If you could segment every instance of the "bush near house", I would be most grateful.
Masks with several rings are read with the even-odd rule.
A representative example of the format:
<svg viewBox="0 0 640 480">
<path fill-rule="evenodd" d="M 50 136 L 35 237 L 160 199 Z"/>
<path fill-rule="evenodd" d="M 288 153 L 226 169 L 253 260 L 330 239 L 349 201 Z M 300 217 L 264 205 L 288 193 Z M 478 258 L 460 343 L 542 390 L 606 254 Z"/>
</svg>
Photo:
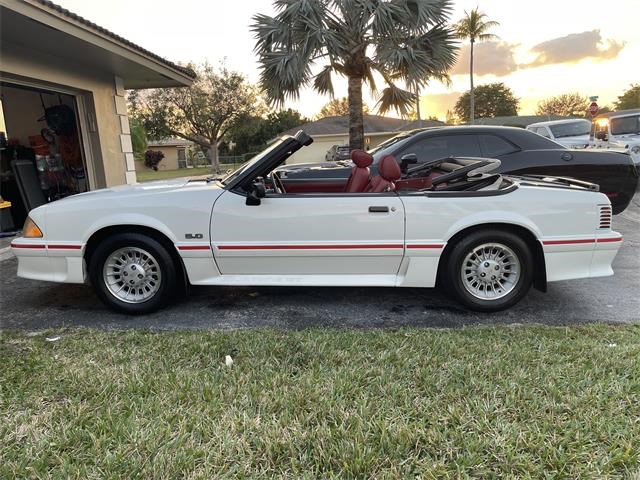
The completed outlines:
<svg viewBox="0 0 640 480">
<path fill-rule="evenodd" d="M 158 165 L 162 159 L 164 159 L 164 155 L 161 151 L 147 150 L 145 153 L 145 161 L 144 159 L 145 166 L 155 171 L 159 170 L 158 169 Z"/>
</svg>

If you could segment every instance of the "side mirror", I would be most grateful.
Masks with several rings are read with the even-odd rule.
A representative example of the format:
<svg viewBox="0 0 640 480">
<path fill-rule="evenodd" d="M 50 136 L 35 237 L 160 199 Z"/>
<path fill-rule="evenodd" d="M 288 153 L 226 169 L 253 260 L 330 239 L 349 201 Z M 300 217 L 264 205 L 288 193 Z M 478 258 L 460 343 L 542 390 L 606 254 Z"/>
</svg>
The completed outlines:
<svg viewBox="0 0 640 480">
<path fill-rule="evenodd" d="M 409 153 L 402 156 L 401 159 L 400 168 L 402 173 L 405 174 L 407 173 L 409 164 L 410 165 L 417 164 L 418 160 L 417 155 L 413 153 Z"/>
<path fill-rule="evenodd" d="M 252 183 L 247 195 L 246 201 L 246 205 L 251 206 L 257 206 L 261 204 L 261 198 L 264 198 L 266 195 L 266 190 L 264 184 L 260 183 Z"/>
<path fill-rule="evenodd" d="M 602 130 L 603 131 L 598 131 L 595 133 L 595 137 L 597 140 L 606 141 L 608 140 L 608 136 L 606 131 Z"/>
</svg>

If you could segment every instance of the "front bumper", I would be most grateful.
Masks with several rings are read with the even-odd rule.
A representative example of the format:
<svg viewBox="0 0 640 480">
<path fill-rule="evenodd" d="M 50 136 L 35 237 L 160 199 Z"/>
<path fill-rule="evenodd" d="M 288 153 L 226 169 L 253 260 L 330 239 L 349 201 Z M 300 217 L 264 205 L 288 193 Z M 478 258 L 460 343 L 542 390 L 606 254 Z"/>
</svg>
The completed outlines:
<svg viewBox="0 0 640 480">
<path fill-rule="evenodd" d="M 12 252 L 18 258 L 18 276 L 23 278 L 55 282 L 70 283 L 85 283 L 86 277 L 86 270 L 83 257 L 84 245 L 80 244 L 53 242 L 44 242 L 40 239 L 18 238 L 11 243 Z"/>
</svg>

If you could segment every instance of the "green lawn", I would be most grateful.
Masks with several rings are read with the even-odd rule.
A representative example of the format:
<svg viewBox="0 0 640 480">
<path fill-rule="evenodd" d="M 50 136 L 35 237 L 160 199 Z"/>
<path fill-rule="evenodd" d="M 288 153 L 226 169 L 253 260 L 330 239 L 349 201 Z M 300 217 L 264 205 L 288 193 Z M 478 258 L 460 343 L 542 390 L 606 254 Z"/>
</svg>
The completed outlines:
<svg viewBox="0 0 640 480">
<path fill-rule="evenodd" d="M 640 459 L 640 326 L 595 326 L 579 327 L 472 327 L 454 330 L 416 329 L 354 331 L 350 330 L 161 332 L 67 330 L 31 336 L 5 332 L 0 343 L 0 478 L 397 478 L 624 478 L 638 471 Z M 58 342 L 45 342 L 45 335 L 63 335 Z M 230 368 L 223 364 L 227 353 L 236 361 Z"/>
<path fill-rule="evenodd" d="M 137 180 L 140 182 L 145 182 L 157 180 L 162 180 L 174 178 L 195 176 L 204 175 L 210 175 L 212 172 L 211 167 L 200 167 L 187 169 L 186 168 L 174 170 L 161 170 L 157 171 L 149 170 L 141 171 L 137 172 Z"/>
</svg>

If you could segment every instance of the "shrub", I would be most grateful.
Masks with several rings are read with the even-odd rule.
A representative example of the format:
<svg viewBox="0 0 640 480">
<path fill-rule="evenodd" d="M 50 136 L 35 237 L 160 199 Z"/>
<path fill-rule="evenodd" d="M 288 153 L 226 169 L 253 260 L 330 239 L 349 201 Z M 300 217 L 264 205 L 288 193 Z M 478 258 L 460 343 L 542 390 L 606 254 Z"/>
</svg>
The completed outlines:
<svg viewBox="0 0 640 480">
<path fill-rule="evenodd" d="M 161 151 L 147 150 L 145 153 L 145 161 L 144 159 L 145 166 L 156 171 L 158 170 L 158 165 L 163 158 L 164 160 L 164 155 Z"/>
</svg>

